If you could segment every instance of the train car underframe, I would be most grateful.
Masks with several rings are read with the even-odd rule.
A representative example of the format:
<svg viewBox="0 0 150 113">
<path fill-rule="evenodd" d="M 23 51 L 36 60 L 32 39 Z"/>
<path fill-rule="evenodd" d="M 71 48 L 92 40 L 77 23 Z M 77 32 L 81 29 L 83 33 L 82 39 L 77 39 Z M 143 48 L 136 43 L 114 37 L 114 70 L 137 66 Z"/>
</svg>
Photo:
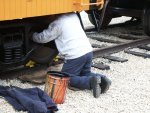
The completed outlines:
<svg viewBox="0 0 150 113">
<path fill-rule="evenodd" d="M 48 16 L 44 16 L 42 17 L 36 17 L 32 18 L 9 21 L 1 21 L 0 24 L 0 54 L 1 52 L 0 61 L 0 72 L 2 71 L 6 71 L 12 69 L 17 68 L 17 66 L 25 65 L 32 57 L 34 52 L 40 48 L 44 46 L 50 48 L 56 49 L 54 41 L 49 44 L 38 44 L 34 43 L 31 39 L 33 31 L 33 27 L 35 31 L 36 28 L 36 31 L 41 31 L 45 28 L 48 27 L 49 23 L 48 18 L 51 18 Z M 44 61 L 43 65 L 44 64 L 48 65 L 50 62 L 51 61 Z M 55 54 L 53 55 L 57 55 L 57 49 L 56 52 L 52 52 Z M 39 62 L 42 63 L 43 61 Z M 33 56 L 36 57 L 38 56 Z M 49 50 L 48 48 L 47 50 Z"/>
</svg>

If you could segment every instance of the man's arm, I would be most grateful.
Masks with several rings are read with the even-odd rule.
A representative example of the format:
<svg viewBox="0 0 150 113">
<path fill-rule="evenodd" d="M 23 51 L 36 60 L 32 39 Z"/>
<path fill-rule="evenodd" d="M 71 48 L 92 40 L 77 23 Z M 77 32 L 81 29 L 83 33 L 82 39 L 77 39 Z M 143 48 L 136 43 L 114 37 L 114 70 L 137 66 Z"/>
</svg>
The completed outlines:
<svg viewBox="0 0 150 113">
<path fill-rule="evenodd" d="M 41 43 L 46 43 L 51 41 L 57 38 L 61 33 L 61 31 L 59 27 L 56 22 L 54 22 L 49 25 L 48 29 L 43 30 L 43 32 L 39 33 L 36 32 L 34 33 L 32 38 L 34 42 Z"/>
</svg>

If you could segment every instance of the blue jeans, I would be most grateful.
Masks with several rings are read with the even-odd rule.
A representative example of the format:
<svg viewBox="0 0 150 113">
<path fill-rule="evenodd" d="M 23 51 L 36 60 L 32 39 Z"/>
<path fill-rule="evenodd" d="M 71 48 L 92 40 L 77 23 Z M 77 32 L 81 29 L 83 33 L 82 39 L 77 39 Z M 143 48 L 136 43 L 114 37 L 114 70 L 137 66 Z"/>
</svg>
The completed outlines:
<svg viewBox="0 0 150 113">
<path fill-rule="evenodd" d="M 92 62 L 93 52 L 89 52 L 91 53 L 88 53 L 80 57 L 79 58 L 66 60 L 63 66 L 62 71 L 63 72 L 69 73 L 71 77 L 70 78 L 70 86 L 78 88 L 83 90 L 84 89 L 91 89 L 90 84 L 90 80 L 91 76 L 93 76 L 97 74 L 91 73 L 91 68 Z"/>
</svg>

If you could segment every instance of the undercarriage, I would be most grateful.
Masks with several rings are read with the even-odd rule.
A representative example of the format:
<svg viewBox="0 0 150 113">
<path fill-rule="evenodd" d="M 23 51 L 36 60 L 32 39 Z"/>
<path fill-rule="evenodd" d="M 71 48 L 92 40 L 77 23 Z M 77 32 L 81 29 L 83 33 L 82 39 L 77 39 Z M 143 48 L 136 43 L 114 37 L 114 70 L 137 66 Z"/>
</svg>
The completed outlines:
<svg viewBox="0 0 150 113">
<path fill-rule="evenodd" d="M 4 71 L 9 70 L 13 68 L 17 68 L 19 66 L 24 65 L 31 60 L 37 61 L 36 62 L 36 63 L 45 64 L 49 64 L 54 56 L 58 55 L 56 54 L 58 53 L 54 42 L 49 43 L 45 44 L 38 44 L 34 43 L 31 39 L 33 32 L 39 32 L 43 30 L 44 28 L 48 27 L 49 22 L 48 19 L 50 17 L 46 16 L 44 17 L 39 17 L 27 19 L 23 19 L 10 21 L 1 21 L 0 24 L 0 54 L 1 52 L 0 61 L 0 71 Z M 40 49 L 41 53 L 39 54 L 38 55 Z"/>
</svg>

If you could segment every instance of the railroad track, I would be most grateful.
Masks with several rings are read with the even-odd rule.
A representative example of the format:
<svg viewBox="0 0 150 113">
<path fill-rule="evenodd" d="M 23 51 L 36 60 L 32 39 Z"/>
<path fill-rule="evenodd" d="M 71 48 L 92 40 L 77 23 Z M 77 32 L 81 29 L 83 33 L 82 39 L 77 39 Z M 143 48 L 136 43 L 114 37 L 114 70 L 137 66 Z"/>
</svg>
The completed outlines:
<svg viewBox="0 0 150 113">
<path fill-rule="evenodd" d="M 113 46 L 101 48 L 94 51 L 94 58 L 108 56 L 110 54 L 115 53 L 123 50 L 127 51 L 126 52 L 130 50 L 124 50 L 127 48 L 131 48 L 129 49 L 136 47 L 140 48 L 138 47 L 144 47 L 144 44 L 146 48 L 146 44 L 149 44 L 150 42 L 150 38 L 148 37 L 149 38 L 140 39 L 133 41 L 121 44 L 120 44 Z M 144 55 L 143 53 L 143 57 L 146 57 Z"/>
<path fill-rule="evenodd" d="M 140 24 L 135 24 L 134 22 L 132 26 L 132 23 L 131 25 L 127 24 L 128 25 L 120 24 L 120 26 L 119 27 L 119 23 L 116 28 L 114 26 L 110 26 L 110 28 L 101 31 L 101 33 L 98 33 L 93 31 L 87 30 L 86 34 L 91 41 L 92 47 L 93 45 L 94 51 L 94 55 L 93 59 L 98 58 L 102 58 L 107 59 L 111 61 L 121 62 L 125 62 L 129 60 L 127 59 L 121 58 L 117 56 L 113 56 L 112 54 L 122 51 L 123 51 L 126 53 L 134 55 L 145 58 L 150 58 L 150 54 L 139 52 L 132 50 L 134 48 L 142 49 L 148 51 L 150 51 L 150 46 L 147 44 L 150 44 L 150 37 L 146 36 L 144 33 Z M 93 63 L 93 67 L 98 68 L 103 70 L 107 69 L 111 69 L 110 68 L 109 66 L 104 64 L 105 63 Z M 92 44 L 96 39 L 97 43 L 93 43 Z M 118 32 L 114 31 L 117 29 L 118 29 Z M 123 29 L 122 31 L 120 30 L 119 29 Z M 99 43 L 101 44 L 96 44 Z"/>
</svg>

